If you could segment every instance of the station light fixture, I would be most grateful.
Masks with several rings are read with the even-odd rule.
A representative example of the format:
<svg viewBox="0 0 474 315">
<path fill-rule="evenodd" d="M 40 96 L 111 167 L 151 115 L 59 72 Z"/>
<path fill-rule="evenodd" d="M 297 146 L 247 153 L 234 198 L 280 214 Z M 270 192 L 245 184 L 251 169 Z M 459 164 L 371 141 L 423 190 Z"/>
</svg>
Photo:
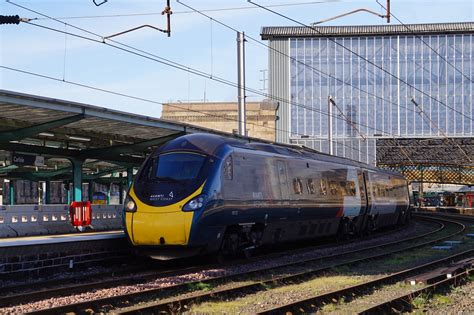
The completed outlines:
<svg viewBox="0 0 474 315">
<path fill-rule="evenodd" d="M 56 134 L 46 132 L 42 132 L 38 134 L 39 136 L 50 137 L 54 137 L 55 135 Z"/>
<path fill-rule="evenodd" d="M 91 138 L 76 136 L 69 136 L 70 135 L 66 136 L 69 137 L 67 138 L 71 140 L 82 141 L 87 142 L 91 141 Z"/>
</svg>

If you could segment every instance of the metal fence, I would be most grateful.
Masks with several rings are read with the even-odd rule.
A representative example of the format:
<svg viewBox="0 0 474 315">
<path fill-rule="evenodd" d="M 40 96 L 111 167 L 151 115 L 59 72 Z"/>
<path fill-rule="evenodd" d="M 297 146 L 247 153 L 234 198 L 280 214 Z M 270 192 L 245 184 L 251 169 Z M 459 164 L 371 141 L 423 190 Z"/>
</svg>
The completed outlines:
<svg viewBox="0 0 474 315">
<path fill-rule="evenodd" d="M 56 234 L 76 232 L 76 230 L 71 224 L 68 205 L 61 204 L 59 205 L 27 205 L 5 206 L 0 206 L 0 237 L 12 237 L 42 235 Z M 122 215 L 123 205 L 92 205 L 92 223 L 90 229 L 100 231 L 109 230 L 122 229 Z"/>
</svg>

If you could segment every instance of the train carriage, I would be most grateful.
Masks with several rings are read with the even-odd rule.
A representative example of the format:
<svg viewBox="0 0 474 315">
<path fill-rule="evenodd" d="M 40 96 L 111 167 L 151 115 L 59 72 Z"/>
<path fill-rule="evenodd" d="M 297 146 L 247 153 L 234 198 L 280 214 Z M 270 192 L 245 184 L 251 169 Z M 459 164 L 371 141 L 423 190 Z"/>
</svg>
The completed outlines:
<svg viewBox="0 0 474 315">
<path fill-rule="evenodd" d="M 408 217 L 408 190 L 406 180 L 397 174 L 384 171 L 353 161 L 316 152 L 301 148 L 260 143 L 252 143 L 206 134 L 194 134 L 180 137 L 169 142 L 151 154 L 139 172 L 128 194 L 125 206 L 125 228 L 131 244 L 157 258 L 172 258 L 220 251 L 228 256 L 260 246 L 332 235 L 364 234 L 380 227 L 405 223 Z"/>
</svg>

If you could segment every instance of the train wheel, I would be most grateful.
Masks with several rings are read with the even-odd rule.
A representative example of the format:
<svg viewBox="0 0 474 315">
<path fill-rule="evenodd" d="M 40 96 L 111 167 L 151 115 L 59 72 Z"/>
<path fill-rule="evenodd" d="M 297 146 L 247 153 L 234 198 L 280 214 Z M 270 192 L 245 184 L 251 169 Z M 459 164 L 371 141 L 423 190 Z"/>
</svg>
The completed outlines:
<svg viewBox="0 0 474 315">
<path fill-rule="evenodd" d="M 399 227 L 404 225 L 405 219 L 405 215 L 403 211 L 401 211 L 398 217 L 397 223 L 397 227 L 398 225 Z"/>
<path fill-rule="evenodd" d="M 232 233 L 226 233 L 222 242 L 221 248 L 218 255 L 218 261 L 223 261 L 230 258 L 235 258 L 237 255 L 239 251 L 240 247 L 240 239 L 238 234 L 234 232 L 230 232 Z"/>
<path fill-rule="evenodd" d="M 350 228 L 349 224 L 347 220 L 342 220 L 340 223 L 340 224 L 337 237 L 339 241 L 347 241 L 349 238 Z"/>
<path fill-rule="evenodd" d="M 374 231 L 375 227 L 374 223 L 373 218 L 369 217 L 367 223 L 366 227 L 366 231 L 365 231 L 367 235 L 373 234 L 371 233 Z"/>
<path fill-rule="evenodd" d="M 254 255 L 254 252 L 255 248 L 253 247 L 249 248 L 247 248 L 243 249 L 243 253 L 245 258 L 249 259 L 250 258 Z"/>
</svg>

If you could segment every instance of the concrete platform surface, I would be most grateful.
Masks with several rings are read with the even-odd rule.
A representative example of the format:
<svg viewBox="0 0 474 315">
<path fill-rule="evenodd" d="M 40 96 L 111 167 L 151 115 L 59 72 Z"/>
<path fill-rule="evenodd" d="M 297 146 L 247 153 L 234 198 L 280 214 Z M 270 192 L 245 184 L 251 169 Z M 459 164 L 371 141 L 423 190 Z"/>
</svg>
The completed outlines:
<svg viewBox="0 0 474 315">
<path fill-rule="evenodd" d="M 0 238 L 0 248 L 22 246 L 51 244 L 72 242 L 89 241 L 99 240 L 114 239 L 125 238 L 125 233 L 121 230 L 115 230 L 113 231 L 93 232 L 75 233 L 69 234 L 51 235 L 47 235 L 24 237 L 20 237 Z"/>
</svg>

